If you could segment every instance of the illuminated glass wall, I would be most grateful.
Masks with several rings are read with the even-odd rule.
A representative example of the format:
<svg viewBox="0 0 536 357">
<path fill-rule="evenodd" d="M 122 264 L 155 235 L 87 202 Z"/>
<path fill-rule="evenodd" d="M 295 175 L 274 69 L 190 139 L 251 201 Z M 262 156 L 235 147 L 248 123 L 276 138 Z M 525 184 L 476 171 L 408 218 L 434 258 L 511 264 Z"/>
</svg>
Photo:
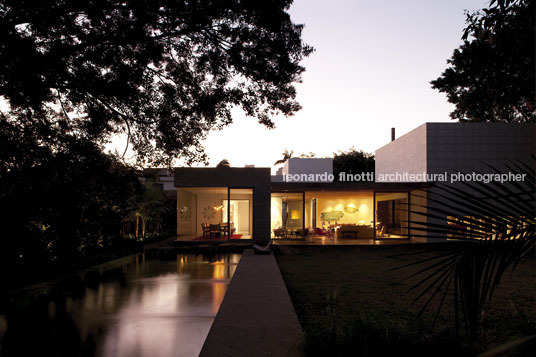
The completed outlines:
<svg viewBox="0 0 536 357">
<path fill-rule="evenodd" d="M 251 239 L 253 234 L 253 189 L 249 188 L 231 188 L 230 192 L 229 213 L 231 234 L 233 239 Z M 227 208 L 228 202 L 224 200 L 223 209 L 223 221 L 226 225 L 228 214 Z"/>
<path fill-rule="evenodd" d="M 225 187 L 188 187 L 190 188 L 178 187 L 177 208 L 177 233 L 179 239 L 188 239 L 221 238 L 225 232 L 222 226 L 227 221 L 224 212 L 224 205 L 228 198 L 228 189 Z"/>
<path fill-rule="evenodd" d="M 330 191 L 320 191 L 316 192 L 306 192 L 306 202 L 311 201 L 311 206 L 310 210 L 311 218 L 306 226 L 316 234 L 325 234 L 327 230 L 331 230 L 334 238 L 351 239 L 370 239 L 374 238 L 373 218 L 374 198 L 372 192 Z"/>
<path fill-rule="evenodd" d="M 407 192 L 389 192 L 384 193 L 376 192 L 376 230 L 377 238 L 408 238 L 408 206 L 409 200 Z"/>
<path fill-rule="evenodd" d="M 273 238 L 290 238 L 302 236 L 304 219 L 304 214 L 303 205 L 304 207 L 303 193 L 271 193 L 271 232 Z"/>
</svg>

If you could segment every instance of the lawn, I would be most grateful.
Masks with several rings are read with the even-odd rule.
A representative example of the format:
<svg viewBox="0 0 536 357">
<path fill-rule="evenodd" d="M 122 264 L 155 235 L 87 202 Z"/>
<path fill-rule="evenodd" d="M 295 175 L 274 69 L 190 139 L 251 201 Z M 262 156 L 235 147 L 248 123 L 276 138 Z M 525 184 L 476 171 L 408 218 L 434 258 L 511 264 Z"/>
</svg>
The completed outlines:
<svg viewBox="0 0 536 357">
<path fill-rule="evenodd" d="M 412 303 L 418 292 L 406 292 L 418 280 L 406 278 L 419 268 L 414 267 L 397 270 L 392 269 L 437 253 L 437 251 L 455 249 L 459 247 L 451 244 L 422 245 L 368 246 L 278 246 L 274 248 L 279 266 L 305 334 L 304 349 L 307 355 L 331 355 L 373 356 L 384 355 L 439 356 L 474 355 L 510 341 L 536 333 L 535 292 L 535 272 L 534 255 L 523 259 L 514 272 L 508 271 L 488 308 L 483 313 L 483 327 L 478 341 L 471 340 L 455 334 L 452 301 L 449 293 L 441 313 L 436 317 L 438 302 L 431 303 L 424 312 L 420 313 L 425 300 Z M 534 344 L 533 340 L 509 351 L 506 355 L 533 355 Z"/>
</svg>

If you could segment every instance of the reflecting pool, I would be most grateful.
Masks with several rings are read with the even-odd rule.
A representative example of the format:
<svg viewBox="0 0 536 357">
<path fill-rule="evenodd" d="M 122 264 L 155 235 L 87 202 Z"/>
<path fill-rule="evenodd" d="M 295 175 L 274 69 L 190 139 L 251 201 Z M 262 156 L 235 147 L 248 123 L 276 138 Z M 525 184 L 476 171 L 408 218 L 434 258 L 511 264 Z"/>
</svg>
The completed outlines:
<svg viewBox="0 0 536 357">
<path fill-rule="evenodd" d="M 229 254 L 210 256 L 178 254 L 176 259 L 166 260 L 146 257 L 142 253 L 123 260 L 114 267 L 108 267 L 87 273 L 83 277 L 59 284 L 48 297 L 35 301 L 23 308 L 14 309 L 0 316 L 0 356 L 40 355 L 77 356 L 197 356 L 199 353 L 240 259 L 240 254 Z"/>
</svg>

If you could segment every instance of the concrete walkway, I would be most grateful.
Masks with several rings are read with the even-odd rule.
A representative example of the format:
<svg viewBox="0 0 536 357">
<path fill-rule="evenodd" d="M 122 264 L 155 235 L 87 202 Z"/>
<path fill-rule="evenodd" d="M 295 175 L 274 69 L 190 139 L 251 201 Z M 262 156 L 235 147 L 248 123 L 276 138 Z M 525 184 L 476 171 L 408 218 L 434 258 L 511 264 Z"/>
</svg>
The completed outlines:
<svg viewBox="0 0 536 357">
<path fill-rule="evenodd" d="M 214 356 L 300 356 L 300 345 L 303 337 L 301 328 L 275 259 L 273 255 L 255 255 L 252 250 L 245 250 L 212 326 L 200 354 L 201 357 Z"/>
</svg>

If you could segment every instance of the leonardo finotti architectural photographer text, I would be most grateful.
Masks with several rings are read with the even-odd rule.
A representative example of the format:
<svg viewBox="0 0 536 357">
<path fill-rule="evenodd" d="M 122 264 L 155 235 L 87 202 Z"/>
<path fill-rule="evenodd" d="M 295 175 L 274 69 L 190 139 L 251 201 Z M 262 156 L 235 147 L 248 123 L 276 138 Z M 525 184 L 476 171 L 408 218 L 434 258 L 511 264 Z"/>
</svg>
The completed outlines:
<svg viewBox="0 0 536 357">
<path fill-rule="evenodd" d="M 450 174 L 446 172 L 438 174 L 433 174 L 421 173 L 417 174 L 405 172 L 400 173 L 396 172 L 397 173 L 385 174 L 377 174 L 377 182 L 448 182 L 452 183 L 459 182 L 484 182 L 482 183 L 498 182 L 502 183 L 507 182 L 513 182 L 524 181 L 526 174 L 516 174 L 511 172 L 507 173 L 487 173 L 483 174 L 474 172 L 470 173 L 463 173 L 459 172 Z"/>
<path fill-rule="evenodd" d="M 364 172 L 356 174 L 342 172 L 338 174 L 338 181 L 343 182 L 448 182 L 452 183 L 459 182 L 481 182 L 485 183 L 496 182 L 503 183 L 524 181 L 526 174 L 519 174 L 510 172 L 506 173 L 485 173 L 483 174 L 474 172 L 470 173 L 463 173 L 459 172 L 450 174 L 446 172 L 437 174 L 417 173 L 400 172 L 376 175 L 372 172 Z M 293 174 L 283 175 L 283 181 L 288 182 L 333 182 L 335 177 L 332 173 L 325 172 L 321 174 Z"/>
</svg>

